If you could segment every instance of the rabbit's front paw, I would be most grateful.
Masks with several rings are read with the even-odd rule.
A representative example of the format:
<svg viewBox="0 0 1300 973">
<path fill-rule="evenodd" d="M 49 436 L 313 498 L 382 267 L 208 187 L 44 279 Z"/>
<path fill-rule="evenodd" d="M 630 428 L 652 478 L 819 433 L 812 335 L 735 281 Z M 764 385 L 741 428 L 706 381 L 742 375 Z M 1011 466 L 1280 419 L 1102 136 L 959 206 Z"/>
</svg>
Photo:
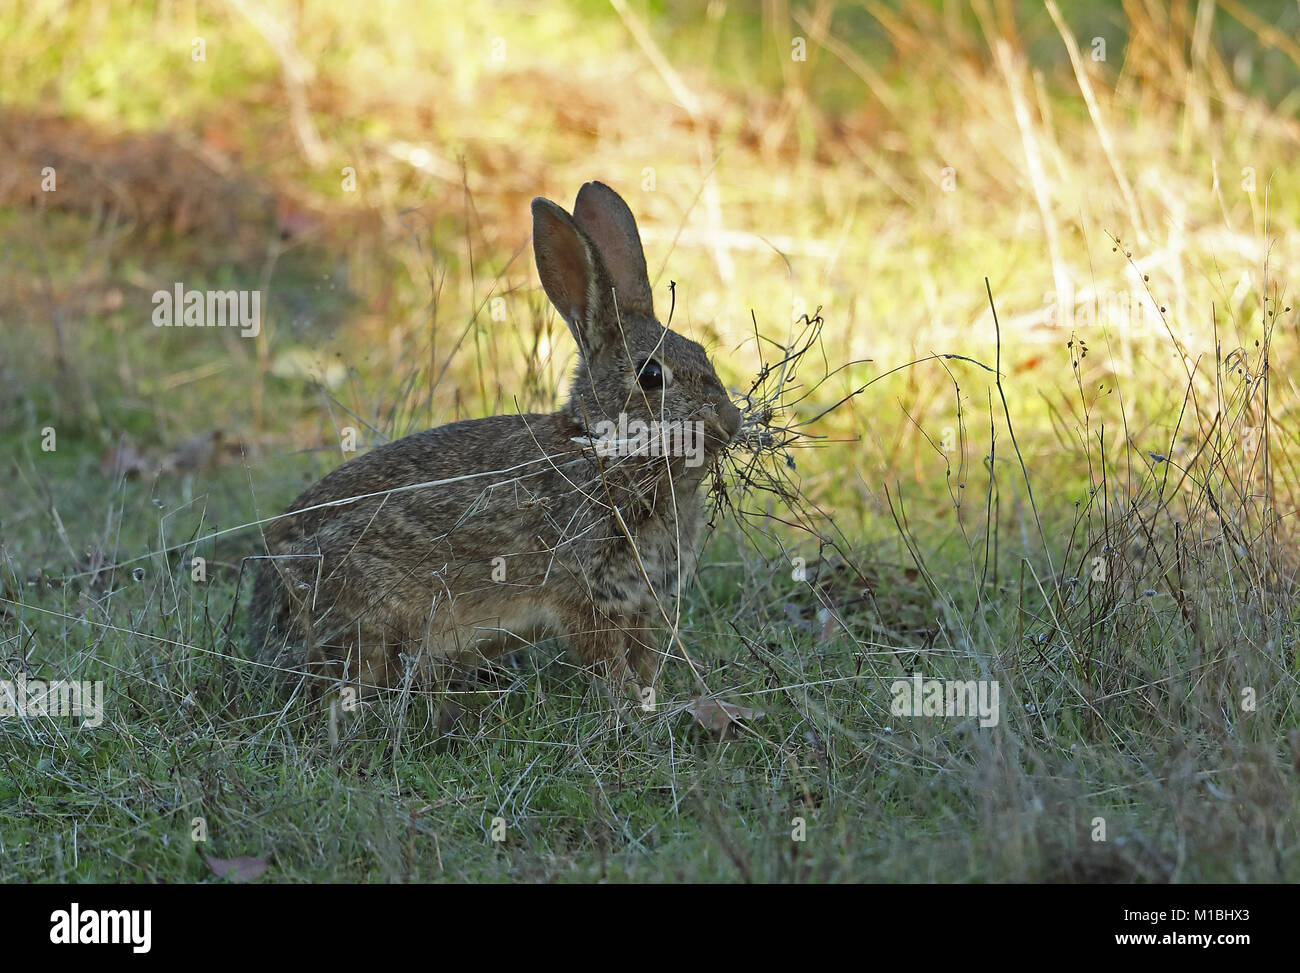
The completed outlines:
<svg viewBox="0 0 1300 973">
<path fill-rule="evenodd" d="M 622 657 L 596 662 L 592 668 L 593 685 L 601 697 L 605 699 L 616 712 L 629 721 L 644 713 L 653 710 L 653 688 L 641 686 L 625 660 Z"/>
</svg>

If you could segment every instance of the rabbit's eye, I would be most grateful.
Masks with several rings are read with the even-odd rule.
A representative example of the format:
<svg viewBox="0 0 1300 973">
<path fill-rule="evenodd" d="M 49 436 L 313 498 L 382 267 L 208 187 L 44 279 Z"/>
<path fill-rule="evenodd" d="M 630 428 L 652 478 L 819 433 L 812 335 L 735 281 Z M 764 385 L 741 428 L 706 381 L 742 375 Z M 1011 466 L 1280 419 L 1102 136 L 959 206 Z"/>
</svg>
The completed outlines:
<svg viewBox="0 0 1300 973">
<path fill-rule="evenodd" d="M 659 389 L 665 387 L 668 383 L 668 374 L 662 365 L 652 358 L 644 361 L 637 366 L 638 381 L 643 389 Z"/>
</svg>

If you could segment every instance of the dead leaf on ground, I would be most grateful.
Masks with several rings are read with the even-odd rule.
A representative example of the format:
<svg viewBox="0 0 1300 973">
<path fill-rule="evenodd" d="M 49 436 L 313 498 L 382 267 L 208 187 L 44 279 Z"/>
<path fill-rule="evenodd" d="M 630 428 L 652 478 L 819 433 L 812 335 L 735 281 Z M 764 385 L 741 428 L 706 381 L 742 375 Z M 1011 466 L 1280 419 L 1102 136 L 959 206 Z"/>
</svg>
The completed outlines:
<svg viewBox="0 0 1300 973">
<path fill-rule="evenodd" d="M 124 439 L 107 450 L 101 459 L 100 469 L 102 474 L 109 477 L 132 477 L 150 474 L 157 470 L 157 465 L 135 447 L 129 440 Z"/>
<path fill-rule="evenodd" d="M 214 874 L 235 883 L 247 883 L 255 880 L 267 871 L 269 867 L 268 859 L 263 856 L 241 856 L 229 859 L 217 858 L 203 852 L 203 857 Z"/>
<path fill-rule="evenodd" d="M 242 453 L 242 442 L 228 439 L 221 430 L 211 430 L 188 437 L 164 453 L 139 449 L 128 437 L 123 437 L 102 455 L 100 466 L 101 473 L 106 476 L 128 478 L 169 474 L 202 472 L 240 460 Z"/>
<path fill-rule="evenodd" d="M 703 726 L 714 731 L 721 731 L 741 719 L 756 719 L 764 717 L 764 712 L 724 701 L 699 697 L 692 697 L 685 709 Z"/>
<path fill-rule="evenodd" d="M 214 465 L 214 456 L 222 444 L 223 434 L 221 430 L 213 430 L 192 436 L 182 441 L 164 457 L 159 465 L 162 472 L 201 472 Z"/>
</svg>

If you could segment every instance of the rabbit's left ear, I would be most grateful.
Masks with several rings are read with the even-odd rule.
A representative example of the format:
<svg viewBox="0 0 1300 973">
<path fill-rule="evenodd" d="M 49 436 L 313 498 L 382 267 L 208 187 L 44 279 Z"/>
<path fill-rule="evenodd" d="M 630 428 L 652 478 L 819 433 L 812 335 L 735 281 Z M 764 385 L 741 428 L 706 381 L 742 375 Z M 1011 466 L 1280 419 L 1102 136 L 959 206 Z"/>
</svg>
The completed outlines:
<svg viewBox="0 0 1300 973">
<path fill-rule="evenodd" d="M 653 316 L 653 300 L 641 241 L 634 217 L 626 203 L 615 191 L 602 183 L 594 181 L 583 185 L 578 193 L 573 212 L 574 221 L 594 244 L 613 283 L 619 307 Z"/>
<path fill-rule="evenodd" d="M 598 293 L 596 258 L 571 217 L 551 201 L 538 197 L 532 203 L 534 251 L 538 272 L 546 294 L 563 317 L 581 346 L 589 335 L 602 296 Z"/>
</svg>

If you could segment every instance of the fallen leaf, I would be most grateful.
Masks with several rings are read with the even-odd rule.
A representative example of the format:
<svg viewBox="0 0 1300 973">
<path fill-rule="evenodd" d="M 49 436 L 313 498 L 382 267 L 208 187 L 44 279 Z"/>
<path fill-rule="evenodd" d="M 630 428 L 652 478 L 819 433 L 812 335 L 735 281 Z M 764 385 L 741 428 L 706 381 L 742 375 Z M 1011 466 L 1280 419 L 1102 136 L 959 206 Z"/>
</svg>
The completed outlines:
<svg viewBox="0 0 1300 973">
<path fill-rule="evenodd" d="M 202 472 L 229 458 L 231 444 L 227 442 L 221 430 L 212 430 L 186 438 L 159 458 L 137 448 L 130 439 L 123 437 L 102 455 L 100 467 L 102 475 L 116 477 L 152 476 L 161 474 Z M 236 440 L 234 447 L 240 446 Z"/>
<path fill-rule="evenodd" d="M 214 874 L 235 883 L 244 883 L 253 881 L 266 872 L 269 866 L 267 857 L 241 856 L 228 859 L 216 858 L 203 852 L 203 857 Z"/>
<path fill-rule="evenodd" d="M 703 726 L 714 731 L 721 731 L 741 719 L 761 719 L 765 714 L 761 711 L 718 700 L 693 697 L 686 706 L 686 710 Z"/>
<path fill-rule="evenodd" d="M 222 443 L 223 433 L 218 429 L 192 436 L 182 441 L 161 460 L 160 469 L 164 472 L 202 472 L 213 465 L 215 453 Z"/>
<path fill-rule="evenodd" d="M 109 477 L 130 477 L 151 474 L 157 471 L 157 464 L 135 448 L 130 441 L 124 439 L 107 450 L 101 459 L 100 469 L 102 474 Z"/>
</svg>

